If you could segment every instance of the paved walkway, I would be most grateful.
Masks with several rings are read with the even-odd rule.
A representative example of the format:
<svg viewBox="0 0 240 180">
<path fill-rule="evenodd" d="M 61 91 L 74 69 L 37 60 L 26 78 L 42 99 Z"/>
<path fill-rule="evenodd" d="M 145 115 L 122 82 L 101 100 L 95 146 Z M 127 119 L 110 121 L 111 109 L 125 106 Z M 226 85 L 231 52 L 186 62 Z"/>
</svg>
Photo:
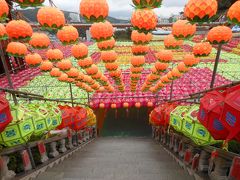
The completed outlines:
<svg viewBox="0 0 240 180">
<path fill-rule="evenodd" d="M 99 138 L 89 145 L 76 153 L 62 163 L 54 167 L 38 177 L 37 180 L 45 180 L 47 179 L 52 180 L 56 179 L 73 180 L 149 180 L 193 180 L 162 148 L 150 139 L 146 138 L 132 138 Z"/>
</svg>

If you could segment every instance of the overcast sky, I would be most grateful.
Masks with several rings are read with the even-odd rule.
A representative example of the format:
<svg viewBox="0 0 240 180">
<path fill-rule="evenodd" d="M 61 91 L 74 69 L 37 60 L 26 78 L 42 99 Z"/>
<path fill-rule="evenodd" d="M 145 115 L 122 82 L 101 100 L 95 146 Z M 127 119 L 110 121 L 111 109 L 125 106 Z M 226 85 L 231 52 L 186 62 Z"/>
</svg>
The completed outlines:
<svg viewBox="0 0 240 180">
<path fill-rule="evenodd" d="M 131 5 L 132 1 L 130 0 L 107 0 L 109 4 L 110 8 L 110 16 L 126 19 L 129 19 L 133 10 L 133 8 Z M 159 17 L 168 17 L 172 14 L 177 14 L 182 11 L 183 11 L 183 8 L 187 1 L 188 0 L 163 0 L 162 7 L 158 9 L 155 10 Z M 75 12 L 79 12 L 79 5 L 81 0 L 53 0 L 57 7 L 63 10 L 65 10 Z M 48 5 L 48 3 L 44 3 L 47 5 Z"/>
</svg>

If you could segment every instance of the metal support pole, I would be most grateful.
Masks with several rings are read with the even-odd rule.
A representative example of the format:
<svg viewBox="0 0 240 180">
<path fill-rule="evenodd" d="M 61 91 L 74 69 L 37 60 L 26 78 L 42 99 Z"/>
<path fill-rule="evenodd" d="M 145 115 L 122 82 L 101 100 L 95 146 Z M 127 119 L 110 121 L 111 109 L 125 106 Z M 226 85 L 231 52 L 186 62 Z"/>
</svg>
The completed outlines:
<svg viewBox="0 0 240 180">
<path fill-rule="evenodd" d="M 90 104 L 90 97 L 89 92 L 87 92 L 88 104 Z"/>
<path fill-rule="evenodd" d="M 73 93 L 72 90 L 72 84 L 70 82 L 69 84 L 71 96 L 72 107 L 74 107 Z"/>
<path fill-rule="evenodd" d="M 172 100 L 173 92 L 173 88 L 174 82 L 172 81 L 171 85 L 170 98 L 170 102 Z"/>
<path fill-rule="evenodd" d="M 5 73 L 8 80 L 8 82 L 10 89 L 14 89 L 13 86 L 13 85 L 9 71 L 7 66 L 6 61 L 4 54 L 3 48 L 1 42 L 0 43 L 0 54 L 4 68 Z M 18 104 L 16 96 L 13 92 L 12 94 L 13 100 L 16 106 Z"/>
<path fill-rule="evenodd" d="M 212 79 L 210 87 L 211 88 L 215 87 L 214 86 L 216 75 L 219 62 L 221 52 L 222 48 L 222 44 L 219 44 L 218 46 L 217 53 L 215 61 L 214 68 L 213 72 Z"/>
</svg>

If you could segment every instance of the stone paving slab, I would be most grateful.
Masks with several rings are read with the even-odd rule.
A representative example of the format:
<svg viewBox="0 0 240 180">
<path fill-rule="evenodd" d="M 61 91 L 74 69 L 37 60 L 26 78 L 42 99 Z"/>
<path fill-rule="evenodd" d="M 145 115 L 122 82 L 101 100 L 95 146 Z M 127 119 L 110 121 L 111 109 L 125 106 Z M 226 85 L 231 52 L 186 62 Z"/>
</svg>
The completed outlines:
<svg viewBox="0 0 240 180">
<path fill-rule="evenodd" d="M 47 176 L 51 180 L 55 179 L 56 173 L 62 174 L 60 178 L 58 175 L 58 179 L 69 180 L 134 180 L 191 180 L 194 179 L 186 173 L 164 150 L 160 145 L 155 144 L 151 138 L 112 138 L 108 137 L 106 138 L 99 138 L 95 141 L 77 152 L 62 163 L 48 170 L 37 178 L 39 180 L 46 179 Z"/>
</svg>

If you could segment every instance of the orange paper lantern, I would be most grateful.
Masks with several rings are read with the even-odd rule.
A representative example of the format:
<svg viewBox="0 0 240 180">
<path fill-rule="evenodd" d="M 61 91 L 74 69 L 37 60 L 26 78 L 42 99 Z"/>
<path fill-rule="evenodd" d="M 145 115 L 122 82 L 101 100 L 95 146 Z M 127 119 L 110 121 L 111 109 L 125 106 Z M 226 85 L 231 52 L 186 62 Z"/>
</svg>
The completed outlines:
<svg viewBox="0 0 240 180">
<path fill-rule="evenodd" d="M 79 70 L 76 68 L 71 68 L 70 70 L 65 73 L 69 76 L 67 77 L 74 78 L 78 77 L 79 73 Z"/>
<path fill-rule="evenodd" d="M 98 72 L 98 67 L 94 64 L 92 65 L 88 68 L 86 69 L 86 73 L 91 76 L 96 75 Z"/>
<path fill-rule="evenodd" d="M 167 70 L 165 69 L 167 69 L 169 65 L 166 63 L 156 62 L 155 65 L 155 67 L 158 72 L 163 72 Z"/>
<path fill-rule="evenodd" d="M 208 32 L 207 39 L 211 44 L 223 44 L 227 43 L 231 40 L 233 35 L 232 31 L 229 27 L 225 26 L 218 26 L 213 28 Z"/>
<path fill-rule="evenodd" d="M 8 39 L 8 35 L 5 27 L 3 24 L 0 24 L 0 40 L 7 40 Z"/>
<path fill-rule="evenodd" d="M 140 33 L 136 30 L 134 30 L 133 32 L 132 30 L 131 39 L 135 44 L 148 44 L 152 39 L 152 34 L 150 33 L 144 34 L 146 33 Z"/>
<path fill-rule="evenodd" d="M 184 43 L 182 42 L 184 41 L 175 39 L 173 35 L 171 34 L 167 36 L 166 36 L 164 40 L 164 46 L 168 49 L 179 49 L 182 44 Z"/>
<path fill-rule="evenodd" d="M 58 78 L 59 81 L 63 82 L 67 82 L 68 78 L 68 75 L 64 73 L 62 73 Z"/>
<path fill-rule="evenodd" d="M 27 49 L 26 45 L 22 44 L 24 43 L 16 42 L 10 42 L 7 46 L 6 52 L 11 56 L 18 57 L 24 57 L 27 53 Z"/>
<path fill-rule="evenodd" d="M 102 21 L 107 17 L 109 12 L 109 8 L 108 4 L 106 0 L 82 0 L 80 4 L 80 14 L 89 21 L 94 22 L 98 22 Z"/>
<path fill-rule="evenodd" d="M 162 0 L 132 0 L 133 4 L 137 7 L 136 8 L 140 9 L 145 8 L 159 8 L 161 6 Z"/>
<path fill-rule="evenodd" d="M 33 48 L 38 49 L 44 49 L 48 48 L 50 44 L 50 40 L 48 36 L 46 34 L 42 33 L 33 33 L 33 34 L 29 42 L 29 43 Z"/>
<path fill-rule="evenodd" d="M 19 41 L 19 40 L 23 41 L 27 41 L 30 40 L 31 35 L 32 37 L 33 32 L 32 28 L 26 21 L 20 20 L 13 20 L 7 23 L 9 24 L 6 25 L 6 29 L 8 36 L 14 40 Z"/>
<path fill-rule="evenodd" d="M 187 16 L 188 21 L 195 23 L 197 22 L 199 23 L 208 22 L 216 15 L 218 8 L 218 4 L 217 0 L 207 0 L 209 1 L 201 0 L 189 0 L 186 6 L 185 5 L 184 14 L 186 18 Z"/>
<path fill-rule="evenodd" d="M 141 106 L 141 104 L 142 103 L 139 102 L 135 103 L 135 107 L 138 108 L 142 107 Z"/>
<path fill-rule="evenodd" d="M 55 77 L 60 77 L 62 73 L 59 69 L 60 68 L 52 68 L 52 70 L 50 72 L 50 76 Z"/>
<path fill-rule="evenodd" d="M 227 15 L 228 19 L 233 23 L 239 25 L 240 25 L 240 1 L 236 1 L 229 9 Z"/>
<path fill-rule="evenodd" d="M 131 59 L 131 64 L 135 67 L 142 67 L 145 63 L 145 57 L 143 56 L 133 56 Z"/>
<path fill-rule="evenodd" d="M 92 58 L 89 57 L 78 61 L 78 64 L 81 68 L 86 69 L 90 67 L 93 63 L 93 62 Z"/>
<path fill-rule="evenodd" d="M 200 57 L 204 56 L 208 56 L 211 52 L 212 51 L 212 47 L 210 43 L 208 42 L 204 42 L 202 43 L 198 43 L 193 46 L 193 54 L 196 56 L 202 56 Z"/>
<path fill-rule="evenodd" d="M 195 56 L 191 54 L 187 54 L 186 56 L 185 54 L 184 60 L 184 64 L 188 67 L 192 67 L 197 65 L 200 61 L 200 59 L 195 57 Z"/>
<path fill-rule="evenodd" d="M 132 66 L 130 69 L 130 71 L 134 74 L 138 74 L 142 72 L 144 68 L 142 67 L 136 67 Z"/>
<path fill-rule="evenodd" d="M 61 60 L 65 57 L 64 56 L 61 50 L 57 49 L 49 49 L 46 53 L 47 58 L 49 61 L 56 62 Z"/>
<path fill-rule="evenodd" d="M 187 66 L 183 63 L 185 62 L 180 62 L 182 63 L 179 63 L 177 67 L 180 73 L 185 73 L 189 71 L 189 67 L 188 69 Z"/>
<path fill-rule="evenodd" d="M 104 103 L 100 103 L 99 106 L 99 108 L 103 109 L 104 107 L 105 109 L 105 104 Z"/>
<path fill-rule="evenodd" d="M 118 68 L 119 67 L 117 63 L 113 62 L 115 63 L 106 63 L 105 66 L 108 71 L 116 71 Z"/>
<path fill-rule="evenodd" d="M 117 107 L 117 105 L 115 104 L 111 104 L 111 108 L 114 109 L 118 108 Z"/>
<path fill-rule="evenodd" d="M 40 70 L 44 72 L 48 72 L 52 70 L 53 66 L 52 62 L 51 62 L 47 60 L 46 61 L 42 61 L 41 65 L 40 66 Z"/>
<path fill-rule="evenodd" d="M 181 77 L 182 75 L 178 69 L 179 68 L 173 68 L 171 72 L 171 73 L 173 77 L 173 79 L 177 79 Z"/>
<path fill-rule="evenodd" d="M 132 53 L 135 55 L 145 55 L 149 52 L 150 48 L 149 46 L 145 45 L 133 45 L 132 48 Z"/>
<path fill-rule="evenodd" d="M 129 103 L 125 102 L 123 104 L 124 109 L 125 108 L 129 108 Z"/>
<path fill-rule="evenodd" d="M 140 32 L 144 32 L 146 33 L 155 29 L 158 21 L 157 15 L 155 14 L 153 10 L 149 9 L 138 9 L 134 11 L 131 18 L 131 22 L 134 28 L 138 30 Z"/>
<path fill-rule="evenodd" d="M 107 21 L 103 22 L 101 22 L 92 24 L 91 29 L 90 27 L 90 32 L 92 36 L 92 38 L 96 40 L 97 41 L 101 41 L 110 39 L 113 35 L 113 27 L 111 23 Z"/>
<path fill-rule="evenodd" d="M 117 53 L 114 51 L 102 51 L 101 54 L 101 60 L 105 63 L 111 63 L 116 61 L 117 59 Z"/>
<path fill-rule="evenodd" d="M 166 63 L 170 63 L 173 59 L 173 54 L 171 50 L 163 50 L 161 51 L 156 54 L 156 56 L 159 62 Z"/>
<path fill-rule="evenodd" d="M 61 29 L 65 24 L 65 18 L 63 12 L 56 8 L 52 7 L 43 7 L 39 9 L 37 15 L 37 19 L 40 25 L 48 30 L 54 30 Z"/>
<path fill-rule="evenodd" d="M 7 18 L 9 14 L 9 8 L 7 2 L 4 0 L 0 0 L 0 22 L 3 21 L 5 21 Z"/>
<path fill-rule="evenodd" d="M 33 54 L 29 54 L 25 56 L 25 60 L 27 64 L 31 67 L 36 67 L 40 65 L 42 61 L 42 58 L 39 54 L 35 53 Z"/>
<path fill-rule="evenodd" d="M 97 45 L 99 49 L 103 51 L 106 50 L 112 50 L 114 47 L 116 42 L 114 38 L 111 38 L 111 39 L 103 41 L 97 42 Z"/>
<path fill-rule="evenodd" d="M 46 0 L 15 0 L 15 2 L 19 4 L 21 8 L 32 7 L 41 6 L 44 2 Z"/>
<path fill-rule="evenodd" d="M 62 60 L 57 63 L 57 67 L 62 71 L 68 71 L 72 68 L 72 64 L 71 60 L 67 59 L 63 59 L 65 60 Z"/>
<path fill-rule="evenodd" d="M 65 26 L 57 32 L 57 36 L 59 40 L 64 44 L 62 45 L 66 45 L 75 44 L 77 42 L 78 42 L 79 35 L 78 31 L 75 27 L 71 26 Z"/>
<path fill-rule="evenodd" d="M 88 49 L 87 45 L 86 45 L 82 43 L 81 43 L 77 45 L 73 45 L 71 49 L 71 52 L 73 56 L 77 59 L 83 59 L 87 57 L 88 55 Z"/>
<path fill-rule="evenodd" d="M 173 34 L 175 38 L 180 39 L 186 39 L 190 38 L 195 34 L 196 30 L 196 25 L 193 25 L 188 22 L 190 21 L 184 20 L 179 20 L 173 24 L 172 29 L 172 34 Z"/>
</svg>

